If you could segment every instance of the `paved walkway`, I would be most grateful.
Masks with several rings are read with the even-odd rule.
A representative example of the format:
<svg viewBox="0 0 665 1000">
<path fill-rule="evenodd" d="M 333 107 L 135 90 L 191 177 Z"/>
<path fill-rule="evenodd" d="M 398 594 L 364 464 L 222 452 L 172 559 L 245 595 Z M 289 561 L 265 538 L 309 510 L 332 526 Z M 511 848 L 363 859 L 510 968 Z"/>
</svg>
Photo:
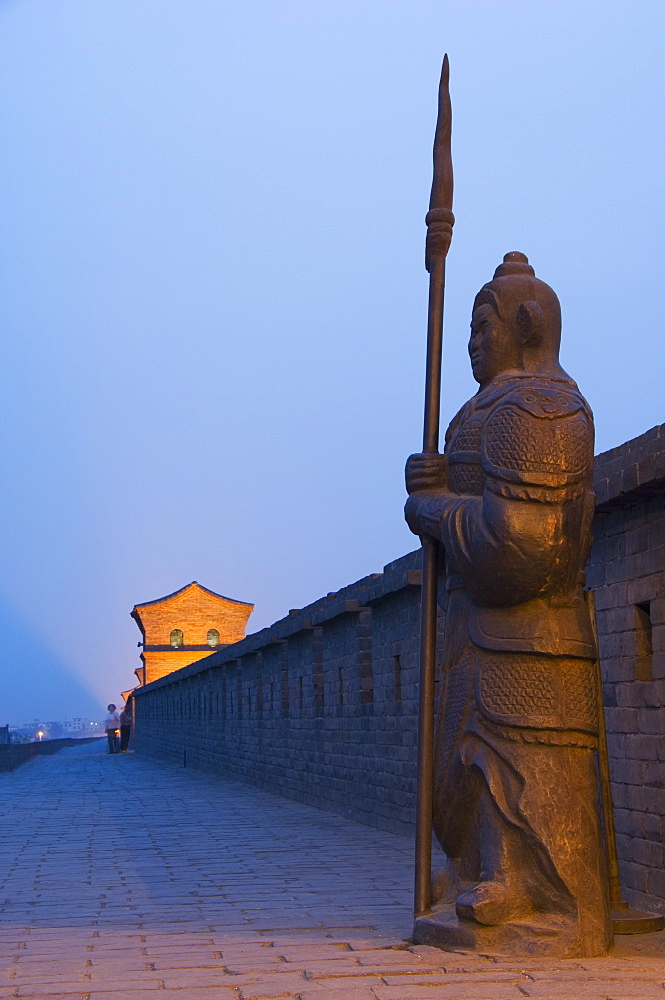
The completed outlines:
<svg viewBox="0 0 665 1000">
<path fill-rule="evenodd" d="M 665 965 L 658 936 L 621 946 L 609 959 L 561 962 L 526 960 L 509 962 L 409 945 L 412 843 L 231 781 L 124 755 L 110 759 L 100 741 L 37 759 L 0 778 L 1 839 L 0 844 L 0 1000 L 10 997 L 63 998 L 70 1000 L 408 1000 L 565 1000 L 638 1000 L 665 999 Z"/>
</svg>

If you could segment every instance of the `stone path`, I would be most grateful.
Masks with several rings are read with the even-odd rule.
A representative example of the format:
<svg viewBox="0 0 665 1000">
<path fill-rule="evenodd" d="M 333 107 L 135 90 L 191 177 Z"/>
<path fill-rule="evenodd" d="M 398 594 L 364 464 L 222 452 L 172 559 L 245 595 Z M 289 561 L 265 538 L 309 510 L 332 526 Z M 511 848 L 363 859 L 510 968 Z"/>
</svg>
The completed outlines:
<svg viewBox="0 0 665 1000">
<path fill-rule="evenodd" d="M 660 937 L 625 940 L 610 958 L 561 962 L 526 960 L 509 962 L 409 945 L 412 868 L 412 843 L 231 781 L 125 755 L 109 758 L 101 741 L 37 759 L 0 778 L 1 837 L 0 842 L 0 1000 L 10 997 L 63 998 L 70 1000 L 516 1000 L 529 997 L 545 1000 L 665 1000 L 665 964 Z"/>
</svg>

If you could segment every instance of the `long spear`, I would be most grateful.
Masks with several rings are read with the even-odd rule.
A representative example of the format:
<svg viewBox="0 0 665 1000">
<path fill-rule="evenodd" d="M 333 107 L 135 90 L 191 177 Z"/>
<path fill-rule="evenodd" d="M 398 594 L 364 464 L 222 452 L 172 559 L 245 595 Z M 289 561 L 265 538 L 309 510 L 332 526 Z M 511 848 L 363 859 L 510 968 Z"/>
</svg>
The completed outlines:
<svg viewBox="0 0 665 1000">
<path fill-rule="evenodd" d="M 430 276 L 429 291 L 423 446 L 423 453 L 438 454 L 445 277 L 445 260 L 451 241 L 454 218 L 452 211 L 453 177 L 451 150 L 452 111 L 449 90 L 449 60 L 444 55 L 438 98 L 438 113 L 433 152 L 434 168 L 429 210 L 426 217 L 427 231 L 425 264 Z M 422 549 L 421 627 L 416 832 L 414 912 L 417 917 L 431 908 L 431 854 L 433 786 L 434 688 L 436 654 L 437 614 L 438 543 L 431 537 L 422 535 Z"/>
</svg>

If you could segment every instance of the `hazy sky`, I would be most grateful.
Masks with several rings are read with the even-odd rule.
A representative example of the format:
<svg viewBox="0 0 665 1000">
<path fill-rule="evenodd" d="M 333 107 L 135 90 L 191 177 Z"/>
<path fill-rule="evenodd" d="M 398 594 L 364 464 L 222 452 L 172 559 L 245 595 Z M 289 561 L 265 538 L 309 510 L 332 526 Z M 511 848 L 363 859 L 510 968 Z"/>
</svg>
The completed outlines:
<svg viewBox="0 0 665 1000">
<path fill-rule="evenodd" d="M 225 595 L 256 604 L 250 631 L 372 571 L 416 546 L 402 519 L 404 458 L 420 447 L 427 286 L 423 250 L 438 76 L 444 50 L 451 59 L 456 229 L 449 258 L 442 409 L 444 423 L 475 389 L 465 351 L 472 298 L 507 250 L 521 249 L 561 297 L 564 319 L 563 361 L 596 410 L 598 450 L 607 449 L 663 421 L 662 275 L 664 260 L 664 5 L 661 1 L 457 0 L 6 0 L 0 3 L 0 255 L 2 354 L 2 505 L 4 536 L 0 589 L 3 646 L 0 723 L 99 712 L 134 680 L 139 633 L 129 614 L 133 605 L 174 591 L 193 579 Z"/>
</svg>

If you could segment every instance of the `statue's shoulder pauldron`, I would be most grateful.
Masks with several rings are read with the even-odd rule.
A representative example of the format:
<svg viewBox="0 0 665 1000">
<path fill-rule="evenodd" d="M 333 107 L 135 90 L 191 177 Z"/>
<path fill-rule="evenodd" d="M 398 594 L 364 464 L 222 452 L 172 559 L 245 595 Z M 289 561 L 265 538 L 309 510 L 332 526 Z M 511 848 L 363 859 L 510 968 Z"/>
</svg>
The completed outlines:
<svg viewBox="0 0 665 1000">
<path fill-rule="evenodd" d="M 554 420 L 572 415 L 582 410 L 588 411 L 588 405 L 575 386 L 564 384 L 560 387 L 539 383 L 533 382 L 515 387 L 511 392 L 504 396 L 501 402 L 505 404 L 509 402 L 535 417 L 544 420 Z"/>
<path fill-rule="evenodd" d="M 522 385 L 505 394 L 490 411 L 485 422 L 482 441 L 482 460 L 487 486 L 495 492 L 515 498 L 557 502 L 578 495 L 588 488 L 593 464 L 593 426 L 591 414 L 585 401 L 574 386 L 561 388 Z"/>
</svg>

